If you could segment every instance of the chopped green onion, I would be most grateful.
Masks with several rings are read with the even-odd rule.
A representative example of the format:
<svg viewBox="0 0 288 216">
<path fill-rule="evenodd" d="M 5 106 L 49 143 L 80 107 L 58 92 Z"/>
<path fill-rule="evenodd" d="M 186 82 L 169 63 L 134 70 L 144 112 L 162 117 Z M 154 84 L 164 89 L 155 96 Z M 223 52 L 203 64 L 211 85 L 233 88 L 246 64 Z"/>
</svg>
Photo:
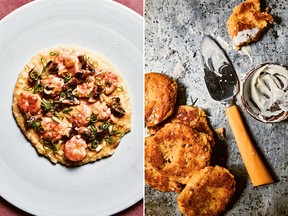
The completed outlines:
<svg viewBox="0 0 288 216">
<path fill-rule="evenodd" d="M 44 133 L 45 131 L 46 130 L 42 127 L 41 126 L 38 130 L 39 133 Z"/>
<path fill-rule="evenodd" d="M 60 100 L 66 99 L 67 95 L 66 95 L 65 91 L 61 91 L 59 96 L 60 98 Z"/>
<path fill-rule="evenodd" d="M 116 136 L 122 135 L 123 133 L 123 131 L 121 130 L 112 130 L 112 134 Z"/>
<path fill-rule="evenodd" d="M 101 93 L 100 96 L 100 100 L 103 102 L 105 102 L 107 98 L 107 96 L 103 93 Z"/>
<path fill-rule="evenodd" d="M 109 128 L 110 124 L 108 121 L 104 121 L 106 122 L 102 122 L 104 123 L 100 126 L 102 130 L 107 130 Z"/>
<path fill-rule="evenodd" d="M 43 92 L 44 90 L 44 86 L 41 84 L 38 85 L 38 90 L 39 92 Z"/>
<path fill-rule="evenodd" d="M 59 53 L 55 52 L 50 52 L 50 56 L 59 56 Z"/>
<path fill-rule="evenodd" d="M 123 86 L 119 86 L 115 89 L 119 92 L 120 92 L 124 90 Z"/>
<path fill-rule="evenodd" d="M 43 67 L 43 71 L 45 71 L 47 63 L 47 60 L 46 59 L 42 57 L 40 60 L 41 64 Z"/>
<path fill-rule="evenodd" d="M 44 70 L 41 74 L 41 79 L 47 79 L 49 77 L 49 73 L 48 73 L 45 71 Z"/>
<path fill-rule="evenodd" d="M 73 89 L 70 88 L 66 91 L 67 95 L 68 95 L 72 93 Z"/>
<path fill-rule="evenodd" d="M 33 89 L 33 87 L 29 87 L 25 86 L 24 85 L 23 90 L 28 91 L 32 91 Z"/>
<path fill-rule="evenodd" d="M 52 108 L 53 102 L 50 101 L 43 98 L 41 102 L 41 105 L 46 112 L 47 112 Z"/>
<path fill-rule="evenodd" d="M 87 62 L 88 61 L 90 57 L 87 57 L 85 53 L 83 56 L 84 57 L 84 61 Z"/>
<path fill-rule="evenodd" d="M 93 142 L 88 145 L 88 146 L 90 150 L 95 151 L 98 146 L 100 143 L 100 141 L 95 139 L 96 140 L 91 141 Z"/>
<path fill-rule="evenodd" d="M 45 139 L 43 140 L 44 144 L 49 146 L 52 151 L 57 152 L 58 150 L 56 143 L 55 144 L 51 138 L 47 139 L 49 140 Z"/>
<path fill-rule="evenodd" d="M 97 122 L 98 118 L 97 115 L 93 114 L 88 118 L 88 121 L 93 122 L 91 123 Z"/>
<path fill-rule="evenodd" d="M 59 124 L 61 124 L 61 123 L 60 119 L 55 116 L 51 116 L 53 117 L 51 119 L 55 122 Z"/>
<path fill-rule="evenodd" d="M 91 132 L 95 132 L 94 133 L 98 131 L 96 126 L 93 124 L 91 124 L 90 127 Z"/>
<path fill-rule="evenodd" d="M 37 71 L 33 70 L 32 69 L 29 73 L 29 76 L 32 80 L 37 81 L 39 77 L 39 75 Z"/>
<path fill-rule="evenodd" d="M 55 115 L 58 119 L 63 120 L 64 119 L 64 115 L 60 113 L 56 113 Z"/>
<path fill-rule="evenodd" d="M 64 72 L 60 75 L 63 77 L 65 83 L 69 81 L 72 77 L 72 75 L 66 72 Z"/>
<path fill-rule="evenodd" d="M 36 94 L 38 92 L 43 92 L 44 90 L 44 86 L 42 84 L 38 84 L 38 82 L 34 87 L 34 94 Z"/>
<path fill-rule="evenodd" d="M 109 144 L 113 144 L 114 142 L 114 141 L 111 136 L 107 135 L 106 135 L 104 139 L 105 139 L 105 141 Z"/>
<path fill-rule="evenodd" d="M 73 107 L 71 107 L 63 109 L 63 113 L 67 114 L 68 113 L 72 111 L 73 109 Z"/>
<path fill-rule="evenodd" d="M 41 122 L 39 121 L 33 121 L 31 124 L 32 128 L 37 132 L 41 126 Z"/>
<path fill-rule="evenodd" d="M 70 118 L 72 117 L 71 113 L 64 113 L 64 116 L 69 119 Z"/>
</svg>

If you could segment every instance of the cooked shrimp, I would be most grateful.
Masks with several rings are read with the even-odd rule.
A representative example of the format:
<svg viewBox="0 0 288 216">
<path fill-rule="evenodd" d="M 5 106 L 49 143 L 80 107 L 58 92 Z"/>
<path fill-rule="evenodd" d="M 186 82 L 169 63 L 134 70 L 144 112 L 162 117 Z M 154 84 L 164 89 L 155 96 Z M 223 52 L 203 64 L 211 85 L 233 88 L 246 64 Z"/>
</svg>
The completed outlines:
<svg viewBox="0 0 288 216">
<path fill-rule="evenodd" d="M 18 99 L 18 105 L 20 109 L 23 113 L 25 113 L 29 115 L 33 115 L 35 114 L 40 110 L 41 106 L 41 98 L 38 94 L 28 93 L 21 92 Z"/>
<path fill-rule="evenodd" d="M 67 72 L 66 66 L 64 64 L 64 58 L 61 54 L 57 56 L 56 56 L 54 60 L 55 63 L 58 64 L 58 75 L 62 75 L 63 72 Z"/>
<path fill-rule="evenodd" d="M 97 75 L 96 76 L 96 81 L 99 86 L 103 88 L 103 92 L 107 95 L 112 93 L 117 87 L 118 83 L 118 79 L 117 75 L 111 72 L 104 72 Z"/>
<path fill-rule="evenodd" d="M 63 122 L 60 124 L 52 119 L 48 117 L 44 117 L 41 123 L 42 128 L 44 129 L 44 133 L 42 135 L 43 138 L 46 139 L 52 139 L 53 142 L 55 142 L 61 139 L 62 135 L 64 130 L 68 128 L 68 125 L 63 124 Z"/>
<path fill-rule="evenodd" d="M 77 136 L 74 136 L 69 140 L 65 143 L 64 153 L 66 157 L 70 160 L 75 162 L 83 160 L 85 158 L 86 154 L 87 145 L 84 139 L 83 139 L 79 136 L 75 135 Z"/>
<path fill-rule="evenodd" d="M 86 126 L 88 125 L 90 116 L 91 116 L 92 112 L 92 111 L 91 107 L 87 105 L 83 102 L 82 101 L 79 105 L 75 106 L 74 107 L 72 111 L 70 112 L 71 116 L 70 115 L 69 120 L 72 124 L 73 122 L 77 127 Z"/>
<path fill-rule="evenodd" d="M 93 109 L 93 113 L 96 114 L 99 120 L 105 120 L 109 118 L 111 114 L 111 109 L 107 106 L 108 105 L 104 102 L 97 101 L 94 105 Z"/>
<path fill-rule="evenodd" d="M 64 82 L 63 79 L 60 78 L 52 75 L 49 75 L 47 78 L 43 79 L 41 79 L 41 83 L 44 87 L 44 93 L 48 94 L 52 96 L 56 96 L 57 95 L 62 91 L 62 87 L 64 86 Z"/>
<path fill-rule="evenodd" d="M 73 76 L 74 76 L 77 71 L 81 70 L 80 63 L 80 62 L 77 56 L 75 55 L 73 55 L 65 53 L 63 54 L 61 54 L 55 58 L 55 62 L 56 62 L 60 65 L 59 68 L 59 73 L 57 74 L 61 75 L 63 72 L 67 72 Z"/>
<path fill-rule="evenodd" d="M 93 76 L 89 76 L 88 78 L 87 76 L 86 82 L 80 83 L 82 84 L 77 85 L 76 89 L 73 90 L 73 94 L 75 94 L 79 97 L 81 98 L 82 97 L 89 97 L 89 96 L 92 91 L 94 87 L 94 83 L 95 79 Z"/>
</svg>

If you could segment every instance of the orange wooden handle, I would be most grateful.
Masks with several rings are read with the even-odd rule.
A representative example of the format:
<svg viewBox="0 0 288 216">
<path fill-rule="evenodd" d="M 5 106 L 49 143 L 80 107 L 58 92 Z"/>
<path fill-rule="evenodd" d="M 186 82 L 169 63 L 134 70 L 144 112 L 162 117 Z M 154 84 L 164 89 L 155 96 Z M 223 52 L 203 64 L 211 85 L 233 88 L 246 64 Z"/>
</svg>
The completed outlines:
<svg viewBox="0 0 288 216">
<path fill-rule="evenodd" d="M 241 155 L 251 180 L 253 186 L 257 186 L 265 184 L 273 183 L 274 181 L 255 149 L 252 143 L 246 130 L 239 112 L 236 105 L 226 108 L 226 114 L 233 133 Z"/>
</svg>

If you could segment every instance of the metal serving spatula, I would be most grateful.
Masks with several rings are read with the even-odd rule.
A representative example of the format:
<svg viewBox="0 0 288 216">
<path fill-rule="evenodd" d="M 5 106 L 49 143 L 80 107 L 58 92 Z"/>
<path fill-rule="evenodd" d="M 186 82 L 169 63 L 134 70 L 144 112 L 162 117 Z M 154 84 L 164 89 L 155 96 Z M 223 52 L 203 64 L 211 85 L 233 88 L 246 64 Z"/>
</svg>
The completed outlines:
<svg viewBox="0 0 288 216">
<path fill-rule="evenodd" d="M 237 75 L 233 66 L 223 50 L 217 43 L 216 41 L 209 36 L 203 35 L 201 51 L 202 53 L 202 63 L 204 70 L 205 76 L 204 76 L 206 85 L 211 96 L 214 100 L 221 101 L 226 107 L 226 114 L 240 152 L 248 173 L 252 182 L 253 186 L 257 186 L 265 184 L 273 183 L 273 179 L 256 151 L 252 143 L 246 130 L 237 107 L 234 103 L 234 97 L 239 91 L 239 83 Z"/>
</svg>

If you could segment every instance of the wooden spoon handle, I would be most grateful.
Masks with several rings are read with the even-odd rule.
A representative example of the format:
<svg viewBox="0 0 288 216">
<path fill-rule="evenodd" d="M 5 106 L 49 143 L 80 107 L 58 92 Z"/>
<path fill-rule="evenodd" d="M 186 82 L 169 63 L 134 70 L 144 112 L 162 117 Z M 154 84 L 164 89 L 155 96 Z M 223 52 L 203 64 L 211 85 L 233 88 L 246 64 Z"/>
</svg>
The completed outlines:
<svg viewBox="0 0 288 216">
<path fill-rule="evenodd" d="M 226 114 L 233 133 L 240 153 L 246 167 L 248 173 L 252 182 L 253 186 L 257 186 L 265 184 L 273 183 L 274 181 L 257 152 L 252 143 L 246 130 L 239 112 L 237 106 L 233 104 L 233 106 L 226 108 Z"/>
</svg>

